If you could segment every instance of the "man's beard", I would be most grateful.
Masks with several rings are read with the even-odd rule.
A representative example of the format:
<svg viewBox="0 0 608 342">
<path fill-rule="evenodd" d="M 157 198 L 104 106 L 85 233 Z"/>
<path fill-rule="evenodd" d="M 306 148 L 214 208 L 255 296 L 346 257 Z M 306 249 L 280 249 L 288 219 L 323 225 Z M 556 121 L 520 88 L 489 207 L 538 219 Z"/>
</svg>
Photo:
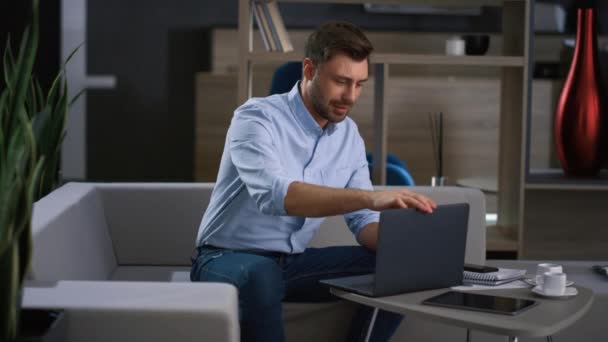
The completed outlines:
<svg viewBox="0 0 608 342">
<path fill-rule="evenodd" d="M 313 79 L 312 84 L 311 93 L 310 91 L 312 105 L 315 112 L 324 119 L 332 123 L 338 123 L 344 120 L 348 116 L 349 110 L 344 114 L 338 114 L 333 112 L 331 106 L 333 104 L 340 106 L 344 106 L 350 109 L 354 103 L 346 103 L 338 101 L 328 101 L 323 95 L 316 75 Z"/>
</svg>

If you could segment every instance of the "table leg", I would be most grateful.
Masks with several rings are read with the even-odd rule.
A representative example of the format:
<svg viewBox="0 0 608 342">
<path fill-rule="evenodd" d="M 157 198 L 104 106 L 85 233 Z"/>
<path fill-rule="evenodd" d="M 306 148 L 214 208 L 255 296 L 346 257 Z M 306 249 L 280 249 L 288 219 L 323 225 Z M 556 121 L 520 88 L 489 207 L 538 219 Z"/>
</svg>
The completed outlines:
<svg viewBox="0 0 608 342">
<path fill-rule="evenodd" d="M 518 342 L 518 338 L 515 336 L 509 336 L 508 341 L 511 342 Z"/>
<path fill-rule="evenodd" d="M 368 327 L 367 336 L 366 334 L 365 342 L 369 342 L 375 321 L 379 310 L 378 308 L 374 308 L 374 309 L 370 323 Z"/>
<path fill-rule="evenodd" d="M 547 342 L 553 342 L 553 339 L 551 335 L 549 336 L 547 336 Z"/>
<path fill-rule="evenodd" d="M 467 342 L 471 342 L 471 333 L 470 329 L 467 329 L 466 334 L 466 340 Z"/>
</svg>

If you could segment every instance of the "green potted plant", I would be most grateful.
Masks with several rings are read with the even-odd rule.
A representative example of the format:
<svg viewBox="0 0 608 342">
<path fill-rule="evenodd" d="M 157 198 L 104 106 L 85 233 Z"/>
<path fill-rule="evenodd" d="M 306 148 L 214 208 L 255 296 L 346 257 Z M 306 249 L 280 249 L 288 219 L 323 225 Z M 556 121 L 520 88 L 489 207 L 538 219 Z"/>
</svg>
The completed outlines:
<svg viewBox="0 0 608 342">
<path fill-rule="evenodd" d="M 31 22 L 28 28 L 23 33 L 17 55 L 13 54 L 9 38 L 5 47 L 2 60 L 4 72 L 0 81 L 0 288 L 0 341 L 9 341 L 15 339 L 18 333 L 21 297 L 32 254 L 31 220 L 34 202 L 54 189 L 57 185 L 61 143 L 65 134 L 65 123 L 69 104 L 67 100 L 67 82 L 62 68 L 47 93 L 42 90 L 39 83 L 33 75 L 33 69 L 36 57 L 38 44 L 38 16 L 39 0 L 33 0 Z"/>
</svg>

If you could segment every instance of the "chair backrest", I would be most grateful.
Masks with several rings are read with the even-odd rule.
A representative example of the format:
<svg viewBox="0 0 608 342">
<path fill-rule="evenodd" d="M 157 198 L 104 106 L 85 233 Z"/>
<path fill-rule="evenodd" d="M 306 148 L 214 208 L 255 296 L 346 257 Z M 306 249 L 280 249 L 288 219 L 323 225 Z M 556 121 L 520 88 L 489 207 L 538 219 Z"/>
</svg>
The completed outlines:
<svg viewBox="0 0 608 342">
<path fill-rule="evenodd" d="M 387 153 L 386 176 L 386 185 L 403 186 L 412 186 L 416 185 L 414 180 L 410 173 L 406 163 L 396 156 L 390 153 Z M 366 155 L 369 165 L 370 178 L 372 176 L 373 162 L 373 156 L 370 152 Z"/>
<path fill-rule="evenodd" d="M 407 170 L 401 167 L 391 163 L 387 163 L 386 168 L 387 168 L 386 173 L 386 185 L 397 185 L 410 186 L 414 186 L 415 184 L 414 180 Z"/>
<path fill-rule="evenodd" d="M 302 78 L 302 62 L 287 62 L 276 69 L 273 75 L 269 92 L 269 95 L 280 94 L 285 93 L 290 91 L 297 81 Z"/>
<path fill-rule="evenodd" d="M 399 166 L 406 170 L 408 173 L 410 172 L 408 167 L 406 163 L 401 159 L 395 155 L 389 152 L 386 155 L 386 162 L 392 164 Z M 374 160 L 373 155 L 370 151 L 366 154 L 366 158 L 369 164 L 373 163 Z"/>
</svg>

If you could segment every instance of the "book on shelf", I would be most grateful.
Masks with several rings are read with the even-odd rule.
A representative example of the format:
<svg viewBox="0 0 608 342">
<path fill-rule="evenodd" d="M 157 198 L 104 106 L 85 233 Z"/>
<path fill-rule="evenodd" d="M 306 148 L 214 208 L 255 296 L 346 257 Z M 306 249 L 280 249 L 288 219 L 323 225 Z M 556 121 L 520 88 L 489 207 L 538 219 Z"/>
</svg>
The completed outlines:
<svg viewBox="0 0 608 342">
<path fill-rule="evenodd" d="M 267 27 L 267 23 L 261 14 L 262 9 L 258 2 L 253 1 L 251 5 L 253 14 L 259 30 L 264 46 L 267 51 L 271 51 L 274 50 L 270 44 L 270 40 L 268 34 L 269 30 Z"/>
<path fill-rule="evenodd" d="M 271 21 L 278 37 L 282 52 L 289 52 L 294 50 L 292 45 L 281 15 L 279 10 L 277 0 L 272 0 L 267 2 L 266 3 L 267 7 L 270 14 Z"/>
<path fill-rule="evenodd" d="M 492 285 L 499 285 L 523 278 L 526 274 L 526 270 L 519 269 L 499 268 L 498 272 L 478 273 L 479 272 L 464 271 L 463 280 L 464 285 L 465 284 Z"/>
<path fill-rule="evenodd" d="M 265 18 L 268 24 L 269 30 L 269 35 L 273 42 L 276 47 L 275 51 L 283 51 L 277 30 L 276 25 L 273 18 L 270 13 L 269 2 L 263 0 L 259 0 L 261 5 L 262 10 Z"/>
<path fill-rule="evenodd" d="M 276 0 L 252 0 L 251 5 L 256 22 L 257 22 L 264 45 L 267 51 L 275 51 L 286 52 L 293 51 L 293 47 L 281 16 Z"/>
</svg>

